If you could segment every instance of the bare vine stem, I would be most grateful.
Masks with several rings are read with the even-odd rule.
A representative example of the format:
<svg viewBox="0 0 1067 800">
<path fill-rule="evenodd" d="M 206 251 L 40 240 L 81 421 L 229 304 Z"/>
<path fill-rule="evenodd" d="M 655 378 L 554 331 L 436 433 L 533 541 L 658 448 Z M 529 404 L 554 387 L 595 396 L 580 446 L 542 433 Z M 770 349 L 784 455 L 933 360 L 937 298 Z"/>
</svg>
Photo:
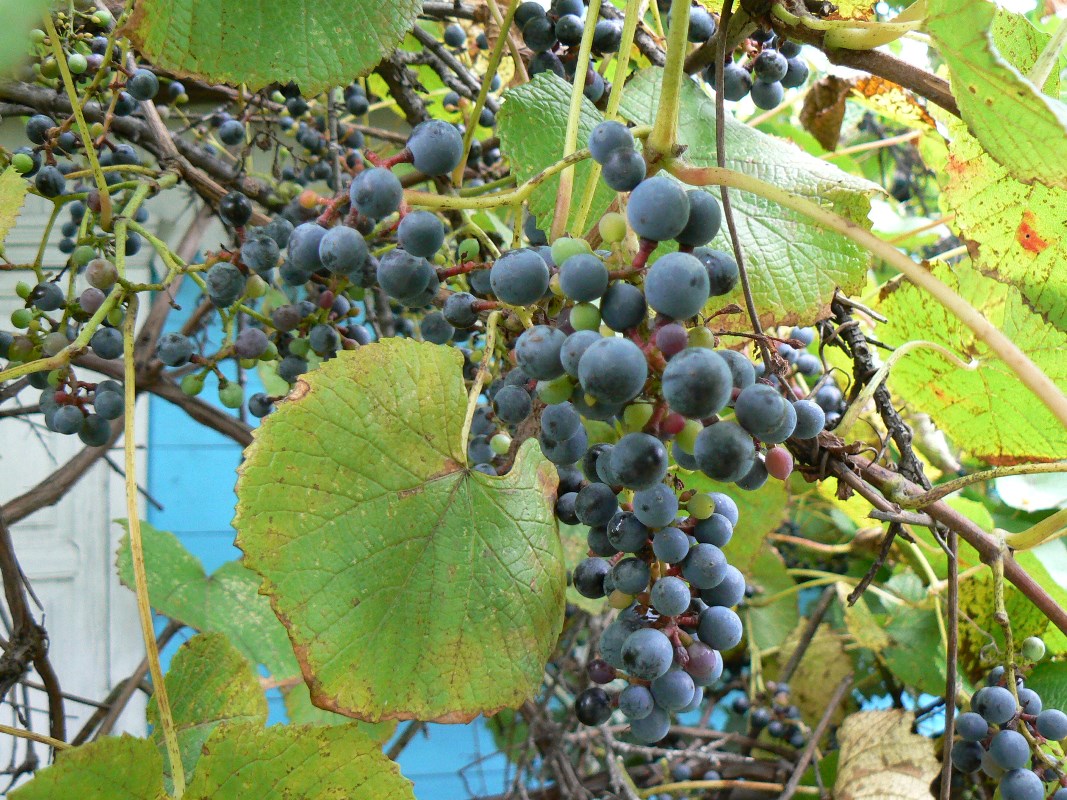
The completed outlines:
<svg viewBox="0 0 1067 800">
<path fill-rule="evenodd" d="M 1067 472 L 1067 461 L 1043 462 L 1001 466 L 969 474 L 938 485 L 921 494 L 913 496 L 895 496 L 891 499 L 904 509 L 920 509 L 932 502 L 939 500 L 968 486 L 1007 476 Z"/>
<path fill-rule="evenodd" d="M 688 44 L 689 3 L 680 2 L 672 6 L 672 15 L 666 50 L 666 60 L 657 111 L 652 131 L 646 144 L 646 158 L 655 161 L 670 158 L 677 142 L 679 110 L 682 81 L 687 79 L 684 67 Z"/>
</svg>

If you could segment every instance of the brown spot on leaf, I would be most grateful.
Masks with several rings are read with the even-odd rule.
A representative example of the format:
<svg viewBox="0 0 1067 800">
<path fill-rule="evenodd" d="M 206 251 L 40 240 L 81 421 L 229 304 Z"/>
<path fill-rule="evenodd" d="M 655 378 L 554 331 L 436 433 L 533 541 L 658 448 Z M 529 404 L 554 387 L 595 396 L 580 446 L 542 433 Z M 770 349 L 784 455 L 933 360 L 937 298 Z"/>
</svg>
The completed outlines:
<svg viewBox="0 0 1067 800">
<path fill-rule="evenodd" d="M 1035 254 L 1043 252 L 1049 245 L 1047 241 L 1039 235 L 1033 225 L 1035 218 L 1033 213 L 1027 210 L 1023 212 L 1022 219 L 1016 231 L 1016 238 L 1019 244 L 1025 249 Z"/>
<path fill-rule="evenodd" d="M 290 401 L 298 401 L 304 398 L 310 391 L 310 386 L 305 380 L 298 380 L 287 398 Z"/>
</svg>

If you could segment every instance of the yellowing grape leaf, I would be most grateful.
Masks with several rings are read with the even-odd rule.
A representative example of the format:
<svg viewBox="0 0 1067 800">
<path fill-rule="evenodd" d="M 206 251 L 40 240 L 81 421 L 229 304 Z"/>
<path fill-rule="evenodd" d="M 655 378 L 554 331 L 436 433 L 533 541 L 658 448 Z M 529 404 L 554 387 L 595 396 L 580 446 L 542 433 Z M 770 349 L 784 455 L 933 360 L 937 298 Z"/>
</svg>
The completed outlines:
<svg viewBox="0 0 1067 800">
<path fill-rule="evenodd" d="M 124 735 L 120 737 L 105 737 L 73 749 L 58 752 L 54 764 L 37 772 L 33 780 L 8 793 L 9 800 L 58 800 L 62 798 L 76 798 L 80 800 L 164 800 L 168 795 L 164 792 L 162 780 L 162 755 L 151 741 Z"/>
<path fill-rule="evenodd" d="M 880 301 L 879 308 L 890 320 L 879 328 L 879 337 L 892 346 L 920 337 L 942 345 L 965 359 L 977 359 L 980 365 L 974 372 L 962 369 L 927 347 L 910 352 L 893 365 L 888 382 L 897 395 L 930 415 L 941 429 L 958 445 L 976 457 L 993 464 L 1057 460 L 1067 453 L 1067 431 L 1035 396 L 1019 390 L 1019 382 L 1013 371 L 952 314 L 910 283 L 895 284 Z M 986 277 L 967 264 L 952 265 L 935 265 L 933 273 L 957 292 L 1021 348 L 1056 383 L 1067 392 L 1067 334 L 1053 327 L 1041 314 L 1035 313 L 1017 289 Z"/>
<path fill-rule="evenodd" d="M 857 712 L 846 718 L 838 731 L 837 738 L 841 747 L 833 795 L 836 800 L 922 800 L 933 797 L 930 786 L 940 769 L 933 740 L 911 732 L 915 714 L 899 710 Z"/>
<path fill-rule="evenodd" d="M 1031 83 L 1021 69 L 1029 69 L 1033 59 L 1025 66 L 1017 51 L 1013 63 L 1000 52 L 1000 47 L 1020 46 L 1027 33 L 1022 29 L 1030 24 L 1020 15 L 996 15 L 996 6 L 988 0 L 928 0 L 927 30 L 950 69 L 954 93 L 967 126 L 989 154 L 1017 180 L 1067 188 L 1067 106 L 1058 99 L 1045 94 Z M 1013 27 L 994 40 L 994 24 Z M 1030 41 L 1037 42 L 1042 36 L 1031 28 Z M 1007 38 L 1014 40 L 1012 45 L 1001 44 Z"/>
<path fill-rule="evenodd" d="M 461 434 L 466 404 L 460 351 L 405 339 L 387 339 L 332 358 L 300 380 L 290 397 L 257 429 L 238 480 L 237 542 L 249 567 L 264 577 L 262 590 L 287 629 L 316 706 L 363 719 L 432 719 L 456 722 L 520 703 L 535 691 L 562 625 L 565 582 L 563 559 L 553 511 L 556 474 L 533 440 L 524 443 L 509 474 L 494 478 L 468 468 Z"/>
</svg>

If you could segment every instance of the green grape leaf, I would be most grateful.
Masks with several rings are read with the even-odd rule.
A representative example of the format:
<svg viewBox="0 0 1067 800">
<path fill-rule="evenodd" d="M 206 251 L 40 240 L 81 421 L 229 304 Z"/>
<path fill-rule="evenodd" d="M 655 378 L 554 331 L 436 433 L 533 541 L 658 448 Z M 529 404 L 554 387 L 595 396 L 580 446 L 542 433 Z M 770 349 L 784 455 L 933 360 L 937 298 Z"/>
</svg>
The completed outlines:
<svg viewBox="0 0 1067 800">
<path fill-rule="evenodd" d="M 306 684 L 302 682 L 281 689 L 289 723 L 296 724 L 335 725 L 344 724 L 355 725 L 380 746 L 391 738 L 397 727 L 396 720 L 387 720 L 376 723 L 361 721 L 354 721 L 345 716 L 318 708 L 312 704 L 309 691 Z"/>
<path fill-rule="evenodd" d="M 987 0 L 929 0 L 926 28 L 950 70 L 954 92 L 964 121 L 991 157 L 1004 167 L 1012 177 L 1025 183 L 1036 182 L 1067 189 L 1067 105 L 1043 93 L 1019 69 L 1028 69 L 1036 57 L 1021 58 L 1024 33 L 1020 31 L 1012 35 L 1016 65 L 1003 58 L 998 46 L 1010 32 L 994 37 L 996 6 Z M 1030 25 L 1023 17 L 999 15 L 1002 28 L 1011 18 L 1019 28 Z M 1028 40 L 1037 42 L 1039 34 L 1034 30 Z"/>
<path fill-rule="evenodd" d="M 1040 695 L 1045 709 L 1056 709 L 1063 710 L 1067 709 L 1067 662 L 1057 662 L 1045 661 L 1037 664 L 1026 678 L 1026 685 Z"/>
<path fill-rule="evenodd" d="M 885 629 L 892 643 L 882 651 L 882 656 L 890 670 L 905 686 L 933 694 L 940 694 L 944 691 L 947 667 L 936 614 L 933 610 L 904 606 L 894 608 Z"/>
<path fill-rule="evenodd" d="M 217 633 L 196 635 L 183 645 L 174 656 L 165 678 L 182 761 L 187 777 L 193 773 L 205 741 L 221 723 L 233 721 L 257 722 L 260 726 L 266 724 L 268 710 L 266 698 L 250 661 L 232 645 L 225 635 Z M 147 719 L 153 727 L 152 736 L 166 758 L 156 699 L 153 695 L 147 709 Z M 170 771 L 168 763 L 165 776 L 169 782 Z"/>
<path fill-rule="evenodd" d="M 267 598 L 258 594 L 260 578 L 238 562 L 227 562 L 209 577 L 205 573 L 199 560 L 187 551 L 174 535 L 141 522 L 150 602 L 156 611 L 202 632 L 217 632 L 225 634 L 239 651 L 256 664 L 263 664 L 273 676 L 283 679 L 299 675 L 300 671 L 285 631 L 272 612 Z M 117 559 L 119 574 L 123 583 L 132 589 L 134 584 L 128 534 L 122 538 Z"/>
<path fill-rule="evenodd" d="M 467 400 L 459 351 L 404 339 L 389 339 L 339 355 L 304 376 L 286 401 L 256 431 L 238 479 L 237 542 L 249 566 L 264 577 L 262 589 L 288 631 L 316 706 L 366 720 L 409 719 L 464 721 L 500 708 L 517 706 L 535 690 L 562 626 L 565 582 L 563 558 L 553 512 L 556 473 L 531 439 L 520 449 L 510 473 L 496 478 L 468 469 L 461 434 Z"/>
<path fill-rule="evenodd" d="M 162 785 L 162 755 L 151 741 L 124 735 L 120 737 L 105 737 L 75 748 L 58 752 L 54 764 L 37 772 L 33 780 L 8 793 L 9 800 L 56 800 L 60 798 L 77 798 L 81 800 L 163 800 L 168 797 Z"/>
<path fill-rule="evenodd" d="M 7 167 L 0 176 L 0 244 L 5 242 L 8 234 L 14 226 L 23 206 L 24 199 L 29 187 L 28 181 L 24 178 L 12 167 Z"/>
<path fill-rule="evenodd" d="M 378 800 L 415 800 L 411 782 L 402 776 L 397 765 L 382 753 L 378 745 L 355 725 L 325 726 L 277 725 L 267 728 L 258 722 L 225 722 L 218 725 L 202 745 L 196 772 L 183 795 L 186 800 L 311 800 L 357 797 Z M 150 740 L 125 737 L 103 739 L 60 753 L 55 764 L 38 772 L 33 780 L 9 794 L 12 800 L 54 800 L 71 797 L 80 800 L 164 800 L 161 754 Z"/>
<path fill-rule="evenodd" d="M 381 752 L 378 744 L 354 725 L 326 726 L 275 725 L 268 728 L 248 723 L 225 723 L 206 741 L 197 772 L 183 797 L 187 800 L 244 800 L 253 796 L 257 800 L 322 800 L 326 798 L 372 798 L 376 800 L 415 800 L 411 782 L 401 775 L 398 766 Z"/>
<path fill-rule="evenodd" d="M 1062 567 L 1064 560 L 1064 550 L 1067 545 L 1061 540 L 1056 540 L 1030 550 L 1014 553 L 1015 559 L 1031 578 L 1037 583 L 1062 607 L 1067 607 L 1067 583 L 1064 582 L 1062 570 L 1056 572 L 1057 560 Z M 1067 635 L 1056 626 L 1050 624 L 1042 637 L 1050 653 L 1056 655 L 1067 652 Z M 1067 705 L 1061 707 L 1067 709 Z"/>
<path fill-rule="evenodd" d="M 859 291 L 865 285 L 870 256 L 847 238 L 818 227 L 803 216 L 750 193 L 731 190 L 731 201 L 742 249 L 746 257 L 755 304 L 765 325 L 808 323 L 825 316 L 836 287 L 846 293 Z M 870 196 L 881 190 L 874 184 L 851 175 L 793 145 L 753 129 L 728 115 L 726 119 L 726 166 L 767 181 L 819 203 L 865 227 L 869 227 Z M 694 81 L 682 81 L 678 142 L 688 147 L 681 158 L 696 166 L 715 166 L 715 102 Z M 654 67 L 638 73 L 628 82 L 620 112 L 635 123 L 652 124 L 659 99 L 663 71 Z M 729 295 L 713 299 L 716 310 L 729 303 L 744 304 L 740 286 Z M 730 252 L 725 225 L 712 246 Z M 723 326 L 729 327 L 731 317 L 721 317 Z M 717 186 L 706 189 L 718 198 Z"/>
<path fill-rule="evenodd" d="M 571 90 L 571 86 L 553 73 L 544 72 L 537 75 L 528 83 L 507 91 L 497 119 L 502 152 L 508 157 L 514 174 L 519 182 L 526 181 L 563 157 Z M 536 218 L 541 229 L 547 232 L 552 220 L 559 191 L 559 176 L 554 176 L 537 187 L 529 199 L 529 210 Z M 568 231 L 577 218 L 578 207 L 588 181 L 594 162 L 587 158 L 575 166 Z M 583 97 L 579 122 L 578 148 L 584 147 L 592 130 L 604 118 L 591 102 Z M 615 197 L 615 192 L 600 180 L 585 227 L 593 226 Z M 570 231 L 577 236 L 585 231 Z"/>
<path fill-rule="evenodd" d="M 951 313 L 912 284 L 901 282 L 884 292 L 878 308 L 890 321 L 879 327 L 879 338 L 893 346 L 921 337 L 943 346 L 965 359 L 978 359 L 979 367 L 973 371 L 961 368 L 930 348 L 909 352 L 893 366 L 888 383 L 897 396 L 928 413 L 948 437 L 972 455 L 994 464 L 1056 460 L 1067 451 L 1067 431 L 1034 395 L 1019 390 L 1019 382 L 1013 371 Z M 1034 312 L 1015 288 L 983 276 L 979 271 L 965 264 L 951 266 L 940 264 L 932 268 L 935 275 L 945 282 L 1019 346 L 1056 383 L 1067 392 L 1067 335 L 1050 325 L 1044 317 Z M 1010 396 L 1011 409 L 1003 407 Z"/>
<path fill-rule="evenodd" d="M 46 0 L 0 0 L 0 14 L 5 23 L 0 29 L 0 73 L 7 73 L 21 61 L 28 60 L 30 51 L 28 34 L 33 27 L 41 25 L 42 18 L 49 11 L 50 3 Z"/>
<path fill-rule="evenodd" d="M 296 82 L 307 97 L 332 86 L 344 85 L 371 69 L 396 48 L 414 23 L 421 6 L 419 0 L 288 0 L 274 3 L 232 2 L 228 0 L 137 0 L 133 13 L 122 30 L 134 43 L 137 50 L 154 64 L 178 76 L 190 76 L 214 83 L 245 84 L 253 91 L 272 83 Z"/>
<path fill-rule="evenodd" d="M 811 725 L 816 724 L 826 710 L 827 695 L 854 669 L 852 659 L 845 649 L 845 637 L 825 624 L 818 628 L 790 680 L 791 700 L 801 710 L 803 719 Z M 801 637 L 805 623 L 796 625 L 778 652 L 777 657 L 779 668 L 787 663 Z M 836 710 L 832 719 L 837 724 L 846 716 L 850 703 L 845 701 Z"/>
</svg>

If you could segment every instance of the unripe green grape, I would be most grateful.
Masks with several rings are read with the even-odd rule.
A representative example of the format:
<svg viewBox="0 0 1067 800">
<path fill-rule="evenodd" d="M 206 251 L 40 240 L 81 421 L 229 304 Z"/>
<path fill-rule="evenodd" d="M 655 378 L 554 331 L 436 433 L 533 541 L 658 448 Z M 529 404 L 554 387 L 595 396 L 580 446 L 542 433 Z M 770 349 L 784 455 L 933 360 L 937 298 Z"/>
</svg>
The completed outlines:
<svg viewBox="0 0 1067 800">
<path fill-rule="evenodd" d="M 28 298 L 32 291 L 33 287 L 28 282 L 22 281 L 18 281 L 15 288 L 16 293 L 18 297 L 24 300 Z"/>
<path fill-rule="evenodd" d="M 476 260 L 479 256 L 480 252 L 480 245 L 476 238 L 467 238 L 462 241 L 458 248 L 458 259 L 463 262 Z"/>
<path fill-rule="evenodd" d="M 490 439 L 490 447 L 495 454 L 499 455 L 503 455 L 507 453 L 511 444 L 511 437 L 505 433 L 498 433 Z"/>
<path fill-rule="evenodd" d="M 551 254 L 554 261 L 557 265 L 562 264 L 568 258 L 574 255 L 591 253 L 592 249 L 588 243 L 584 239 L 578 238 L 561 237 L 554 242 L 551 246 Z"/>
<path fill-rule="evenodd" d="M 220 403 L 227 408 L 235 409 L 241 407 L 244 397 L 243 387 L 239 384 L 234 382 L 229 382 L 220 386 L 218 393 Z"/>
<path fill-rule="evenodd" d="M 279 354 L 278 352 L 277 345 L 273 342 L 269 342 L 267 348 L 260 357 L 260 361 L 270 362 L 277 359 Z"/>
<path fill-rule="evenodd" d="M 29 33 L 29 37 L 31 42 L 39 44 L 44 42 L 47 37 L 46 33 L 42 29 L 34 28 Z"/>
<path fill-rule="evenodd" d="M 99 122 L 95 122 L 90 125 L 90 133 L 92 138 L 96 139 L 103 135 L 105 131 L 103 124 Z"/>
<path fill-rule="evenodd" d="M 703 429 L 703 425 L 697 420 L 687 420 L 682 430 L 675 437 L 676 441 L 686 453 L 692 454 L 695 446 L 695 441 L 698 435 Z"/>
<path fill-rule="evenodd" d="M 705 327 L 699 325 L 689 330 L 688 337 L 690 347 L 700 347 L 708 349 L 713 349 L 715 345 L 715 338 L 713 333 Z"/>
<path fill-rule="evenodd" d="M 204 387 L 205 379 L 205 375 L 201 373 L 190 373 L 183 377 L 180 383 L 180 388 L 182 392 L 188 396 L 196 396 L 200 394 Z"/>
<path fill-rule="evenodd" d="M 616 212 L 609 212 L 602 217 L 598 225 L 598 230 L 603 241 L 608 244 L 612 244 L 620 242 L 625 238 L 627 227 L 626 219 L 624 215 Z"/>
<path fill-rule="evenodd" d="M 547 404 L 551 405 L 560 403 L 568 400 L 573 392 L 573 385 L 572 380 L 569 375 L 564 375 L 549 381 L 538 381 L 537 386 L 537 393 L 540 399 Z"/>
<path fill-rule="evenodd" d="M 557 273 L 551 276 L 550 281 L 549 288 L 553 295 L 561 298 L 564 294 L 560 284 L 559 274 Z"/>
<path fill-rule="evenodd" d="M 1030 662 L 1037 662 L 1044 658 L 1046 651 L 1046 646 L 1042 639 L 1038 637 L 1029 637 L 1022 642 L 1021 653 L 1024 659 Z"/>
<path fill-rule="evenodd" d="M 47 57 L 41 64 L 41 73 L 43 77 L 51 79 L 59 76 L 60 72 L 58 63 L 54 57 Z"/>
<path fill-rule="evenodd" d="M 258 363 L 258 359 L 245 358 L 247 359 L 240 359 L 239 362 L 240 366 L 245 369 L 250 369 L 254 367 Z"/>
<path fill-rule="evenodd" d="M 275 90 L 271 95 L 272 101 L 276 103 L 283 104 L 285 103 L 285 97 L 279 90 Z"/>
<path fill-rule="evenodd" d="M 711 517 L 715 510 L 715 503 L 707 494 L 701 493 L 696 494 L 687 501 L 686 507 L 691 516 L 697 519 L 706 519 Z"/>
<path fill-rule="evenodd" d="M 651 418 L 654 411 L 653 405 L 648 403 L 632 403 L 624 409 L 623 416 L 623 424 L 625 429 L 629 432 L 641 431 Z"/>
<path fill-rule="evenodd" d="M 251 299 L 257 299 L 263 297 L 266 293 L 269 287 L 265 280 L 259 274 L 253 274 L 248 277 L 245 286 L 245 296 Z"/>
<path fill-rule="evenodd" d="M 96 251 L 92 247 L 85 245 L 79 245 L 72 253 L 70 257 L 73 266 L 79 269 L 86 265 L 97 256 Z"/>
<path fill-rule="evenodd" d="M 569 320 L 572 327 L 576 330 L 595 330 L 600 326 L 601 320 L 600 310 L 595 306 L 589 303 L 580 303 L 572 307 Z"/>
<path fill-rule="evenodd" d="M 600 443 L 613 443 L 617 440 L 618 436 L 616 429 L 611 425 L 603 421 L 587 419 L 583 419 L 582 424 L 586 431 L 589 445 Z"/>
<path fill-rule="evenodd" d="M 49 372 L 47 376 L 47 382 L 51 388 L 58 388 L 63 383 L 67 376 L 67 371 L 64 369 L 57 369 Z"/>
<path fill-rule="evenodd" d="M 21 174 L 25 174 L 33 170 L 34 164 L 33 158 L 29 155 L 25 153 L 16 153 L 12 158 L 11 165 Z"/>
<path fill-rule="evenodd" d="M 108 322 L 111 326 L 116 327 L 122 325 L 124 318 L 124 311 L 120 308 L 113 308 L 108 312 L 107 319 Z"/>
<path fill-rule="evenodd" d="M 308 340 L 298 338 L 290 342 L 289 347 L 289 352 L 292 354 L 302 358 L 306 358 L 311 349 Z"/>
<path fill-rule="evenodd" d="M 75 52 L 69 55 L 67 61 L 68 68 L 72 74 L 80 75 L 86 71 L 88 65 L 86 57 L 80 53 Z"/>
<path fill-rule="evenodd" d="M 28 328 L 33 319 L 33 312 L 29 309 L 24 308 L 16 309 L 11 315 L 11 320 L 12 324 L 15 328 L 22 329 Z"/>
<path fill-rule="evenodd" d="M 41 344 L 42 354 L 46 356 L 52 356 L 61 351 L 68 343 L 66 336 L 59 332 L 53 332 L 44 337 Z"/>
<path fill-rule="evenodd" d="M 96 24 L 102 27 L 108 28 L 114 23 L 114 18 L 110 11 L 106 9 L 99 9 L 93 13 L 92 17 Z"/>
</svg>

